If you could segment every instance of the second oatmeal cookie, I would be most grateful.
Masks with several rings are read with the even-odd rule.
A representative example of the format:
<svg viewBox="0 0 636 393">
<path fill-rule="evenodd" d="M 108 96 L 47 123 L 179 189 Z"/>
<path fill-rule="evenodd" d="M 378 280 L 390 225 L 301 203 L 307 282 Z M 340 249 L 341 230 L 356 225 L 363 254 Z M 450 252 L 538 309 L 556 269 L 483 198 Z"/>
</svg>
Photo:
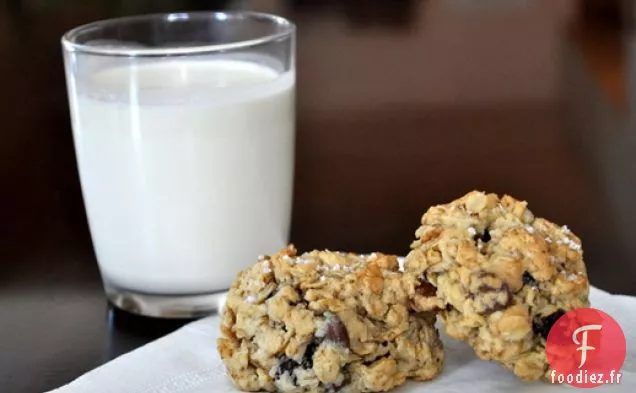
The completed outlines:
<svg viewBox="0 0 636 393">
<path fill-rule="evenodd" d="M 236 386 L 247 391 L 314 392 L 341 392 L 345 393 L 386 391 L 402 384 L 409 378 L 428 381 L 440 373 L 443 361 L 442 343 L 434 326 L 435 316 L 430 313 L 408 313 L 408 289 L 396 257 L 379 254 L 364 256 L 324 251 L 315 251 L 298 256 L 294 248 L 290 247 L 270 257 L 263 257 L 252 267 L 240 273 L 230 289 L 222 316 L 221 337 L 218 341 L 218 349 L 230 377 Z"/>
<path fill-rule="evenodd" d="M 560 227 L 547 220 L 535 217 L 526 204 L 511 197 L 474 191 L 451 203 L 430 208 L 423 217 L 410 253 L 404 262 L 414 311 L 438 310 L 447 332 L 451 337 L 467 342 L 481 359 L 498 361 L 522 379 L 535 380 L 547 376 L 549 369 L 545 352 L 546 339 L 551 327 L 561 315 L 570 310 L 589 306 L 588 296 L 589 284 L 582 255 L 581 241 L 566 227 Z"/>
</svg>

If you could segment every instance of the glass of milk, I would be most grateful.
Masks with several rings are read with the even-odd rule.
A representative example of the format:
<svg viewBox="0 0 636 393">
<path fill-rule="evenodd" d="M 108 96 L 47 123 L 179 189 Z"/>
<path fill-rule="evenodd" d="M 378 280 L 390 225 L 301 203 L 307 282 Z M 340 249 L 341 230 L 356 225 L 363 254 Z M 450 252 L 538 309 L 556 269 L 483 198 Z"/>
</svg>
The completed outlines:
<svg viewBox="0 0 636 393">
<path fill-rule="evenodd" d="M 159 317 L 196 317 L 214 312 L 237 273 L 254 262 L 259 254 L 273 253 L 287 244 L 290 223 L 294 157 L 295 26 L 279 16 L 246 12 L 196 12 L 128 17 L 87 24 L 65 34 L 62 41 L 76 155 L 91 236 L 108 300 L 119 308 L 138 314 Z"/>
</svg>

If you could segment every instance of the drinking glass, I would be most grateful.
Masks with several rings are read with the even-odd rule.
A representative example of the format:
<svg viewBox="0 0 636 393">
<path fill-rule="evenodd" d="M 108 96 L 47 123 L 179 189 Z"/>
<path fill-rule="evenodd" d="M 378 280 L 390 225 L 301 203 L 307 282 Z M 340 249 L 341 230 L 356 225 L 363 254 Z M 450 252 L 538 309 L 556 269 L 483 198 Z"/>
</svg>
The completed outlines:
<svg viewBox="0 0 636 393">
<path fill-rule="evenodd" d="M 62 39 L 68 93 L 77 162 L 92 240 L 108 301 L 129 312 L 156 317 L 195 317 L 208 314 L 217 310 L 222 294 L 240 270 L 251 264 L 259 254 L 270 254 L 287 244 L 290 223 L 294 156 L 295 26 L 279 16 L 248 12 L 197 12 L 134 16 L 96 22 L 70 30 Z"/>
</svg>

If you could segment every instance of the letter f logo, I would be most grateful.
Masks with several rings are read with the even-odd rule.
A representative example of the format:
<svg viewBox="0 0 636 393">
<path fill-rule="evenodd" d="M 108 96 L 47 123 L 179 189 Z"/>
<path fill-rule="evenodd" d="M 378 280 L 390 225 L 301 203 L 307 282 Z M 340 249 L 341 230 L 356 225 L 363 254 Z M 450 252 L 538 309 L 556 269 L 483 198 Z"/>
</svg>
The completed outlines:
<svg viewBox="0 0 636 393">
<path fill-rule="evenodd" d="M 580 345 L 576 350 L 581 352 L 581 362 L 578 367 L 579 369 L 585 364 L 586 360 L 586 355 L 588 350 L 595 350 L 596 348 L 587 345 L 588 333 L 589 330 L 601 330 L 603 325 L 585 325 L 575 330 L 572 336 L 572 339 L 575 344 Z M 582 332 L 582 342 L 579 342 L 577 335 Z"/>
</svg>

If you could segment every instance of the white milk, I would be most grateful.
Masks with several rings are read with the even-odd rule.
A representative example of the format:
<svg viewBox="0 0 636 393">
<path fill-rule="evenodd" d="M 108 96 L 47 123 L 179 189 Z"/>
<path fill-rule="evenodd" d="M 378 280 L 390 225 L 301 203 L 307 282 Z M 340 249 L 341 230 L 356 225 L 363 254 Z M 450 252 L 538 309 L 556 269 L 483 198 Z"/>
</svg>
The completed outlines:
<svg viewBox="0 0 636 393">
<path fill-rule="evenodd" d="M 71 99 L 76 149 L 83 191 L 94 247 L 103 277 L 108 282 L 125 289 L 148 293 L 185 294 L 208 292 L 227 288 L 238 271 L 253 263 L 258 254 L 272 253 L 285 245 L 288 239 L 291 208 L 294 136 L 294 75 L 290 73 L 280 75 L 272 69 L 251 63 L 232 60 L 177 60 L 135 66 L 133 74 L 126 68 L 107 68 L 93 74 L 89 80 L 76 80 L 79 93 Z M 128 86 L 132 77 L 137 78 L 138 88 L 131 91 Z"/>
</svg>

